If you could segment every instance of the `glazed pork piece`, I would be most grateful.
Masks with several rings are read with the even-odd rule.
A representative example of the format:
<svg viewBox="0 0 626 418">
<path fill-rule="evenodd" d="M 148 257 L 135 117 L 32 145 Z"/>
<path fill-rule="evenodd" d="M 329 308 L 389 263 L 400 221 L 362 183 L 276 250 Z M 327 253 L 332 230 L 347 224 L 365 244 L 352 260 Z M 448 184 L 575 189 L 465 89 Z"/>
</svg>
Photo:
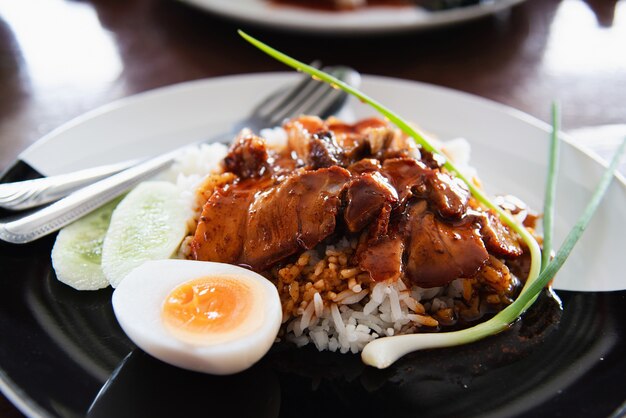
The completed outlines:
<svg viewBox="0 0 626 418">
<path fill-rule="evenodd" d="M 302 249 L 311 249 L 336 230 L 336 219 L 341 201 L 339 196 L 350 177 L 347 171 L 337 166 L 315 170 L 303 170 L 290 175 L 282 182 L 259 193 L 257 199 L 249 206 L 243 249 L 239 263 L 261 271 Z"/>
<path fill-rule="evenodd" d="M 339 197 L 350 177 L 350 172 L 336 165 L 332 165 L 328 168 L 311 169 L 305 165 L 292 171 L 296 162 L 287 157 L 269 152 L 264 140 L 247 132 L 242 132 L 224 160 L 224 169 L 235 174 L 234 181 L 216 189 L 204 205 L 195 236 L 191 246 L 193 257 L 198 260 L 209 260 L 248 266 L 257 271 L 261 271 L 302 249 L 312 248 L 335 231 L 337 215 L 341 201 Z"/>
<path fill-rule="evenodd" d="M 520 239 L 491 212 L 481 207 L 472 197 L 464 184 L 439 166 L 438 159 L 420 149 L 381 119 L 367 119 L 351 126 L 332 118 L 326 121 L 314 117 L 301 117 L 284 124 L 289 141 L 283 150 L 270 149 L 264 139 L 243 131 L 224 160 L 224 172 L 229 174 L 228 181 L 204 192 L 205 199 L 191 246 L 191 258 L 243 265 L 258 271 L 265 271 L 323 243 L 341 237 L 357 237 L 359 242 L 352 259 L 372 282 L 402 279 L 423 288 L 444 286 L 456 279 L 476 277 L 492 257 L 516 258 L 523 254 Z M 501 262 L 498 268 L 507 269 Z"/>
</svg>

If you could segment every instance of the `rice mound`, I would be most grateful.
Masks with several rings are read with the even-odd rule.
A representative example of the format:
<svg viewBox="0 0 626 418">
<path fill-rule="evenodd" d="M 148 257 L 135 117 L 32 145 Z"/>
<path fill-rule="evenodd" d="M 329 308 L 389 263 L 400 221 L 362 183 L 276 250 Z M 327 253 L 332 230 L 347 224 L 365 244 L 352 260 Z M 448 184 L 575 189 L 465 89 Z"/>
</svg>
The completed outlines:
<svg viewBox="0 0 626 418">
<path fill-rule="evenodd" d="M 320 350 L 359 353 L 368 342 L 380 337 L 421 332 L 429 332 L 477 320 L 487 312 L 499 310 L 511 301 L 510 296 L 516 284 L 515 276 L 491 274 L 488 267 L 481 276 L 481 280 L 469 279 L 457 279 L 445 287 L 425 288 L 407 285 L 403 279 L 392 282 L 373 283 L 369 281 L 369 275 L 350 262 L 357 245 L 357 240 L 344 238 L 332 245 L 321 244 L 315 249 L 303 252 L 296 261 L 281 267 L 276 267 L 264 274 L 278 287 L 283 309 L 283 326 L 279 337 L 295 344 L 299 347 L 312 343 Z M 497 258 L 489 263 L 498 263 Z"/>
<path fill-rule="evenodd" d="M 277 340 L 289 341 L 300 347 L 313 343 L 318 350 L 345 353 L 359 353 L 368 342 L 380 337 L 457 328 L 479 319 L 487 313 L 498 311 L 511 302 L 520 281 L 503 266 L 503 261 L 491 256 L 487 264 L 477 276 L 471 279 L 456 279 L 445 287 L 425 288 L 413 286 L 402 277 L 394 282 L 371 282 L 368 273 L 361 270 L 352 258 L 358 243 L 356 238 L 340 237 L 331 242 L 323 242 L 313 249 L 293 256 L 287 264 L 281 264 L 261 273 L 275 284 L 280 295 L 283 312 L 283 324 Z M 187 198 L 197 217 L 189 220 L 188 231 L 194 231 L 201 210 L 203 185 L 211 175 L 219 176 L 222 171 L 221 162 L 228 150 L 223 144 L 204 144 L 181 155 L 166 176 L 180 186 L 183 198 Z M 459 165 L 468 176 L 475 179 L 475 171 L 469 164 L 470 144 L 462 138 L 438 144 L 449 158 Z M 277 149 L 286 146 L 287 136 L 282 128 L 263 130 L 262 135 L 270 147 Z M 178 256 L 187 259 L 190 254 L 189 242 L 194 238 L 190 235 L 182 243 Z"/>
</svg>

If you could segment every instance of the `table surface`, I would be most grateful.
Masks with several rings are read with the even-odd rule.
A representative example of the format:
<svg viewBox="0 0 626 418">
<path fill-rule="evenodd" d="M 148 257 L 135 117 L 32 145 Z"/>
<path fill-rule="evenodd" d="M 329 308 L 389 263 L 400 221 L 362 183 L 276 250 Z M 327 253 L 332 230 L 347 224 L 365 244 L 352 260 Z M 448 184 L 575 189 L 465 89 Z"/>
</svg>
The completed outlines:
<svg viewBox="0 0 626 418">
<path fill-rule="evenodd" d="M 215 17 L 172 0 L 78 1 L 0 0 L 0 170 L 8 168 L 20 152 L 50 130 L 83 113 L 116 99 L 154 88 L 189 80 L 234 74 L 286 70 L 282 65 L 261 55 L 238 37 L 236 29 L 244 25 Z M 365 73 L 422 81 L 473 93 L 519 109 L 543 120 L 548 120 L 551 100 L 558 99 L 562 104 L 563 127 L 568 130 L 592 126 L 626 123 L 626 1 L 604 0 L 529 0 L 508 11 L 474 21 L 434 30 L 375 37 L 324 37 L 247 28 L 252 33 L 276 47 L 305 61 L 320 59 L 327 64 L 347 64 Z M 0 394 L 0 417 L 17 417 L 22 415 Z"/>
</svg>

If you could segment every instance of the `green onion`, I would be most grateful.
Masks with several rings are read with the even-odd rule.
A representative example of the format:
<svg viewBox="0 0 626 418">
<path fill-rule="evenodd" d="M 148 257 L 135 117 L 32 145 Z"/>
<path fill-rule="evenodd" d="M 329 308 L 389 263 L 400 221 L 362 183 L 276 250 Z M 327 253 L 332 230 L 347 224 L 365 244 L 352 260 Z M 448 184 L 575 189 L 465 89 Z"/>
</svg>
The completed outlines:
<svg viewBox="0 0 626 418">
<path fill-rule="evenodd" d="M 406 134 L 412 138 L 427 151 L 441 155 L 446 159 L 444 167 L 465 182 L 473 196 L 484 205 L 497 213 L 501 220 L 519 234 L 528 247 L 531 257 L 531 266 L 525 287 L 529 286 L 538 276 L 541 268 L 541 251 L 537 243 L 525 227 L 517 222 L 506 212 L 489 200 L 487 196 L 479 189 L 449 161 L 441 153 L 438 149 L 429 142 L 425 136 L 412 126 L 404 119 L 390 109 L 351 86 L 322 71 L 290 57 L 283 53 L 269 46 L 240 30 L 239 34 L 250 43 L 277 60 L 299 71 L 304 72 L 319 80 L 326 82 L 356 97 L 371 106 L 393 123 Z"/>
<path fill-rule="evenodd" d="M 441 333 L 404 335 L 377 339 L 369 343 L 362 352 L 362 358 L 365 363 L 380 368 L 385 368 L 407 353 L 418 350 L 439 347 L 445 347 L 470 343 L 502 331 L 520 316 L 534 301 L 542 290 L 550 281 L 562 265 L 591 219 L 609 185 L 620 158 L 626 147 L 626 138 L 604 174 L 587 208 L 568 236 L 552 262 L 539 274 L 541 267 L 541 252 L 537 243 L 524 226 L 519 224 L 506 212 L 496 205 L 450 162 L 446 160 L 444 167 L 465 182 L 474 197 L 485 206 L 495 211 L 502 221 L 518 233 L 529 248 L 531 263 L 529 275 L 519 297 L 513 303 L 489 320 L 470 328 L 459 331 Z M 440 151 L 404 119 L 388 108 L 349 85 L 317 69 L 307 65 L 284 54 L 261 42 L 240 30 L 239 34 L 249 42 L 272 57 L 295 69 L 341 89 L 373 107 L 405 133 L 412 138 L 427 151 L 441 155 Z M 549 178 L 555 178 L 557 158 L 551 156 L 550 161 Z M 553 142 L 558 130 L 556 123 L 553 130 Z M 555 145 L 550 147 L 552 153 L 558 150 Z"/>
<path fill-rule="evenodd" d="M 602 177 L 582 215 L 568 235 L 554 258 L 531 285 L 524 288 L 517 299 L 513 303 L 489 320 L 485 322 L 464 330 L 438 334 L 418 334 L 397 336 L 378 339 L 371 342 L 365 347 L 362 353 L 362 359 L 366 364 L 379 368 L 386 368 L 401 357 L 410 352 L 424 349 L 466 344 L 495 334 L 504 330 L 522 314 L 534 301 L 542 290 L 553 278 L 570 254 L 574 246 L 582 235 L 608 188 L 621 158 L 626 150 L 626 137 L 622 143 Z"/>
<path fill-rule="evenodd" d="M 573 248 L 582 235 L 592 218 L 608 188 L 614 176 L 614 174 L 626 149 L 626 137 L 624 137 L 620 146 L 614 155 L 608 167 L 603 174 L 592 196 L 583 213 L 568 234 L 559 250 L 554 258 L 542 272 L 537 280 L 522 293 L 515 302 L 508 306 L 502 313 L 508 310 L 512 312 L 519 310 L 519 308 L 530 301 L 534 294 L 537 294 L 547 285 L 562 266 L 570 254 Z"/>
<path fill-rule="evenodd" d="M 552 106 L 552 131 L 549 154 L 550 158 L 548 166 L 547 180 L 546 185 L 544 201 L 543 222 L 543 239 L 542 262 L 542 271 L 546 268 L 549 263 L 552 250 L 553 222 L 555 210 L 554 204 L 556 188 L 556 179 L 558 170 L 559 146 L 558 134 L 560 127 L 560 109 L 559 104 L 555 102 Z"/>
</svg>

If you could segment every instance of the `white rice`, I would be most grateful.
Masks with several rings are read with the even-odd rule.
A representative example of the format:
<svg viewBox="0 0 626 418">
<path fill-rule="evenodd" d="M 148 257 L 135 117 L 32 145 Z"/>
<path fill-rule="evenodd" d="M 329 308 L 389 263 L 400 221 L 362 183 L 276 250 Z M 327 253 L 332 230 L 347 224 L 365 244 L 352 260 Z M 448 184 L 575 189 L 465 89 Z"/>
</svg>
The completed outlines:
<svg viewBox="0 0 626 418">
<path fill-rule="evenodd" d="M 209 175 L 218 172 L 221 168 L 221 162 L 227 154 L 229 148 L 225 145 L 220 143 L 213 143 L 211 144 L 202 144 L 185 148 L 170 167 L 170 168 L 154 177 L 155 180 L 168 181 L 178 186 L 181 192 L 181 197 L 191 210 L 195 213 L 199 209 L 196 207 L 196 191 L 204 179 Z"/>
<path fill-rule="evenodd" d="M 359 353 L 367 343 L 381 336 L 391 336 L 397 334 L 411 333 L 423 325 L 423 311 L 417 300 L 409 295 L 403 282 L 394 283 L 378 283 L 369 291 L 354 292 L 340 301 L 331 303 L 329 307 L 320 308 L 315 296 L 313 302 L 308 305 L 302 316 L 294 319 L 287 326 L 285 339 L 299 346 L 313 343 L 318 350 L 338 351 L 342 353 L 352 352 Z M 423 293 L 424 289 L 413 287 L 413 291 L 418 294 Z M 359 301 L 352 303 L 345 303 L 352 300 L 358 296 Z M 434 289 L 440 293 L 441 288 Z M 437 303 L 445 303 L 442 299 Z"/>
<path fill-rule="evenodd" d="M 260 136 L 266 140 L 266 144 L 271 148 L 277 150 L 281 150 L 287 145 L 288 139 L 287 132 L 281 127 L 276 127 L 274 128 L 261 130 Z"/>
<path fill-rule="evenodd" d="M 217 143 L 205 144 L 185 148 L 167 171 L 159 175 L 159 180 L 169 181 L 173 183 L 180 183 L 184 186 L 188 185 L 193 186 L 195 181 L 196 185 L 209 174 L 214 173 L 220 169 L 220 163 L 227 154 L 228 148 L 225 144 Z"/>
</svg>

